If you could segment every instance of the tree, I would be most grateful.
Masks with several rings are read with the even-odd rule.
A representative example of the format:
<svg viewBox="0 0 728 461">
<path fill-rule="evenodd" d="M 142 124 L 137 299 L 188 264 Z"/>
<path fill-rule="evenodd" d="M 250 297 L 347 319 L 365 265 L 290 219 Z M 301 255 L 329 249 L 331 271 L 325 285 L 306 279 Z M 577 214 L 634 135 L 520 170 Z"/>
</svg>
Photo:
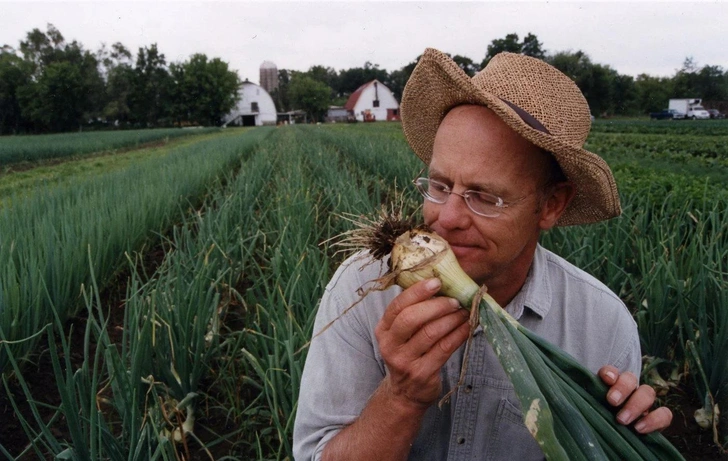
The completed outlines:
<svg viewBox="0 0 728 461">
<path fill-rule="evenodd" d="M 135 61 L 130 51 L 118 41 L 109 47 L 103 44 L 96 53 L 90 53 L 74 40 L 68 44 L 58 29 L 49 23 L 46 32 L 34 28 L 20 43 L 18 52 L 6 44 L 0 50 L 0 134 L 23 131 L 39 132 L 78 129 L 89 123 L 96 123 L 103 120 L 147 126 L 170 124 L 173 113 L 178 121 L 191 121 L 207 125 L 218 124 L 223 116 L 230 111 L 236 102 L 239 80 L 236 73 L 229 70 L 228 64 L 217 58 L 209 59 L 204 55 L 193 55 L 188 62 L 169 65 L 174 71 L 175 80 L 171 76 L 164 56 L 154 44 L 149 47 L 140 48 Z"/>
<path fill-rule="evenodd" d="M 155 43 L 148 47 L 140 48 L 137 57 L 136 65 L 134 69 L 134 80 L 133 91 L 129 96 L 130 110 L 130 118 L 143 126 L 155 126 L 166 123 L 171 112 L 171 105 L 170 92 L 173 85 L 172 79 L 166 67 L 165 55 L 159 52 Z"/>
<path fill-rule="evenodd" d="M 29 66 L 33 79 L 37 79 L 43 71 L 44 67 L 55 61 L 58 61 L 57 52 L 62 50 L 65 41 L 61 33 L 52 24 L 47 23 L 47 32 L 43 33 L 40 29 L 35 28 L 26 35 L 26 40 L 20 42 L 20 50 Z"/>
<path fill-rule="evenodd" d="M 615 72 L 615 76 L 613 82 L 612 102 L 610 106 L 615 114 L 626 115 L 639 115 L 641 111 L 638 105 L 638 100 L 635 79 L 631 76 L 618 74 Z"/>
<path fill-rule="evenodd" d="M 56 53 L 60 62 L 67 62 L 77 68 L 79 72 L 83 96 L 78 101 L 79 107 L 82 111 L 83 122 L 85 121 L 98 119 L 101 115 L 105 104 L 105 84 L 100 69 L 99 62 L 95 55 L 88 50 L 84 50 L 82 46 L 75 40 L 64 47 L 62 51 Z"/>
<path fill-rule="evenodd" d="M 102 112 L 103 116 L 107 121 L 125 124 L 129 122 L 131 117 L 130 99 L 134 90 L 135 80 L 135 73 L 133 68 L 127 64 L 120 64 L 109 71 L 107 75 L 106 90 L 106 103 Z"/>
<path fill-rule="evenodd" d="M 319 65 L 315 65 L 311 67 L 305 74 L 309 76 L 315 80 L 325 84 L 334 90 L 339 86 L 339 77 L 337 73 L 334 69 L 330 67 L 326 67 Z"/>
<path fill-rule="evenodd" d="M 455 55 L 452 59 L 468 76 L 473 77 L 480 69 L 471 59 L 460 55 Z"/>
<path fill-rule="evenodd" d="M 170 64 L 170 73 L 174 81 L 174 88 L 172 94 L 172 112 L 177 122 L 188 121 L 208 126 L 221 124 L 222 118 L 236 105 L 238 97 L 237 90 L 241 83 L 236 72 L 229 70 L 228 64 L 217 58 L 210 60 L 203 54 L 194 54 L 189 60 L 180 64 Z"/>
<path fill-rule="evenodd" d="M 583 73 L 576 82 L 586 99 L 593 114 L 610 115 L 615 112 L 614 99 L 614 87 L 613 83 L 618 73 L 606 65 L 592 64 L 586 67 Z"/>
<path fill-rule="evenodd" d="M 280 69 L 278 72 L 278 84 L 277 88 L 273 89 L 270 94 L 273 99 L 277 109 L 280 112 L 288 112 L 291 108 L 288 91 L 290 80 L 290 74 L 288 70 L 284 69 Z"/>
<path fill-rule="evenodd" d="M 420 59 L 422 55 L 419 55 L 416 59 L 400 69 L 391 73 L 385 83 L 389 89 L 390 89 L 397 100 L 401 101 L 403 90 L 410 76 Z"/>
<path fill-rule="evenodd" d="M 48 24 L 47 33 L 34 29 L 28 33 L 25 41 L 21 41 L 20 49 L 24 57 L 24 66 L 29 76 L 16 92 L 21 108 L 22 117 L 37 131 L 64 131 L 81 127 L 87 120 L 95 118 L 100 112 L 102 104 L 104 83 L 99 71 L 97 57 L 85 50 L 76 40 L 67 45 L 62 35 L 52 24 Z"/>
<path fill-rule="evenodd" d="M 522 45 L 519 41 L 519 36 L 515 33 L 511 33 L 500 39 L 494 39 L 488 46 L 486 55 L 481 64 L 481 69 L 485 68 L 489 61 L 497 54 L 503 52 L 521 53 L 522 49 Z"/>
<path fill-rule="evenodd" d="M 700 69 L 696 77 L 696 87 L 698 94 L 703 100 L 712 101 L 723 101 L 728 100 L 728 81 L 724 72 L 721 66 L 712 66 L 706 65 Z"/>
<path fill-rule="evenodd" d="M 635 90 L 638 110 L 643 113 L 655 112 L 667 108 L 669 98 L 671 97 L 673 80 L 666 77 L 655 77 L 643 73 L 637 76 L 635 80 Z"/>
<path fill-rule="evenodd" d="M 545 59 L 545 51 L 542 47 L 542 43 L 538 40 L 537 36 L 531 33 L 527 34 L 523 41 L 519 41 L 519 36 L 515 33 L 509 33 L 504 38 L 493 40 L 487 48 L 487 52 L 485 57 L 481 64 L 481 69 L 485 68 L 489 61 L 497 54 L 503 52 L 511 52 L 525 55 L 540 59 Z"/>
<path fill-rule="evenodd" d="M 106 48 L 106 44 L 102 43 L 101 48 L 96 52 L 97 59 L 104 69 L 105 70 L 104 75 L 107 76 L 110 71 L 121 65 L 132 65 L 132 54 L 121 42 L 117 42 L 112 45 L 110 50 Z"/>
<path fill-rule="evenodd" d="M 132 54 L 121 42 L 115 42 L 109 50 L 103 42 L 96 54 L 97 60 L 101 66 L 105 87 L 100 105 L 102 106 L 101 115 L 107 121 L 119 123 L 127 122 L 130 113 L 128 98 L 133 85 Z"/>
<path fill-rule="evenodd" d="M 68 62 L 53 62 L 46 66 L 38 81 L 25 86 L 19 93 L 19 97 L 22 104 L 23 116 L 33 121 L 41 129 L 59 132 L 72 130 L 80 127 L 84 122 L 83 116 L 85 109 L 82 103 L 87 96 L 79 68 Z"/>
<path fill-rule="evenodd" d="M 294 108 L 304 110 L 313 121 L 322 121 L 329 107 L 331 96 L 331 88 L 305 74 L 299 73 L 294 73 L 288 90 L 291 103 Z"/>
<path fill-rule="evenodd" d="M 521 47 L 521 53 L 525 55 L 540 59 L 545 59 L 545 52 L 542 47 L 542 43 L 538 39 L 536 35 L 529 33 L 523 40 Z"/>
<path fill-rule="evenodd" d="M 688 98 L 699 97 L 697 91 L 697 65 L 692 57 L 685 57 L 682 68 L 678 70 L 673 78 L 673 87 L 672 98 Z"/>
<path fill-rule="evenodd" d="M 339 85 L 335 90 L 338 96 L 348 96 L 364 84 L 376 79 L 384 84 L 389 76 L 387 71 L 378 67 L 380 66 L 367 61 L 364 65 L 364 67 L 347 69 L 340 72 L 338 81 Z"/>
<path fill-rule="evenodd" d="M 673 98 L 700 98 L 705 100 L 720 101 L 728 99 L 728 88 L 726 84 L 726 79 L 722 67 L 706 65 L 700 69 L 692 57 L 688 57 L 684 60 L 682 68 L 678 70 L 673 78 L 673 90 L 671 94 Z"/>
<path fill-rule="evenodd" d="M 583 94 L 593 114 L 607 114 L 615 112 L 612 104 L 614 100 L 612 83 L 618 74 L 608 66 L 593 64 L 587 54 L 580 50 L 575 52 L 566 51 L 557 53 L 549 58 L 549 62 L 575 82 Z"/>
<path fill-rule="evenodd" d="M 17 93 L 19 88 L 23 86 L 30 78 L 29 74 L 23 69 L 23 62 L 21 58 L 15 54 L 15 50 L 5 45 L 0 51 L 0 134 L 16 133 L 20 130 L 23 123 L 21 108 Z"/>
</svg>

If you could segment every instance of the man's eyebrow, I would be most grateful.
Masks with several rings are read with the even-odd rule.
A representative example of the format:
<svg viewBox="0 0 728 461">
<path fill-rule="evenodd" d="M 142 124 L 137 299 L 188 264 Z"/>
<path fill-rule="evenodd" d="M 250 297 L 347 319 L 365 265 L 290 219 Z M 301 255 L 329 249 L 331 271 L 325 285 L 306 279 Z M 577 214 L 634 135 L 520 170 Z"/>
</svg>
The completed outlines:
<svg viewBox="0 0 728 461">
<path fill-rule="evenodd" d="M 505 199 L 509 193 L 506 189 L 491 184 L 489 185 L 485 185 L 477 183 L 467 184 L 465 188 L 481 192 L 484 192 L 501 197 Z"/>
</svg>

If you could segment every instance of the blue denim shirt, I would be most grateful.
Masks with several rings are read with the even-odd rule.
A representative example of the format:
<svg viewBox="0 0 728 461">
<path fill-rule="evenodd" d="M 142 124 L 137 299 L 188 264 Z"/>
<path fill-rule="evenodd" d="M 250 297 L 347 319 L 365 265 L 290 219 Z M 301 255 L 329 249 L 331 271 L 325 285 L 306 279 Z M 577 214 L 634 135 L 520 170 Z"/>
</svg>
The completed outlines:
<svg viewBox="0 0 728 461">
<path fill-rule="evenodd" d="M 332 278 L 321 300 L 311 343 L 303 373 L 293 437 L 294 458 L 299 461 L 320 459 L 325 444 L 341 430 L 357 418 L 385 375 L 385 367 L 374 334 L 374 329 L 390 301 L 402 290 L 397 287 L 368 293 L 362 301 L 356 290 L 385 273 L 386 265 L 360 255 L 347 259 Z M 602 283 L 539 245 L 525 285 L 506 308 L 520 323 L 569 353 L 594 373 L 607 363 L 640 376 L 641 357 L 636 324 L 622 301 Z M 464 382 L 443 406 L 434 405 L 428 409 L 409 456 L 410 460 L 544 460 L 543 453 L 524 425 L 518 399 L 496 356 L 479 326 L 474 335 Z M 456 387 L 460 377 L 464 347 L 460 347 L 442 369 L 443 395 Z M 323 333 L 323 328 L 336 319 Z"/>
</svg>

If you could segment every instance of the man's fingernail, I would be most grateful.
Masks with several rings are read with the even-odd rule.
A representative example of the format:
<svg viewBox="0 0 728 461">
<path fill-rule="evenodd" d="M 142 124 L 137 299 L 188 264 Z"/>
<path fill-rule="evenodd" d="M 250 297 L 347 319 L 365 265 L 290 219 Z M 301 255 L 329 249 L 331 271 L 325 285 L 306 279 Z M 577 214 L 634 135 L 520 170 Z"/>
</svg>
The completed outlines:
<svg viewBox="0 0 728 461">
<path fill-rule="evenodd" d="M 429 290 L 433 291 L 439 289 L 441 285 L 441 281 L 437 278 L 429 279 L 426 283 L 426 288 Z"/>
<path fill-rule="evenodd" d="M 449 301 L 451 306 L 455 309 L 456 309 L 460 308 L 460 304 L 458 300 L 454 298 L 450 298 Z"/>
<path fill-rule="evenodd" d="M 622 396 L 621 392 L 617 390 L 613 390 L 609 395 L 608 397 L 610 402 L 614 405 L 618 405 L 620 403 Z"/>
<path fill-rule="evenodd" d="M 611 380 L 615 380 L 615 382 L 617 378 L 614 372 L 610 371 L 607 371 L 606 374 L 606 376 L 610 378 Z"/>
<path fill-rule="evenodd" d="M 640 421 L 634 426 L 636 431 L 640 432 L 646 427 L 646 423 L 644 421 Z"/>
<path fill-rule="evenodd" d="M 629 424 L 631 421 L 631 414 L 628 410 L 624 410 L 618 414 L 617 418 L 621 424 Z"/>
</svg>

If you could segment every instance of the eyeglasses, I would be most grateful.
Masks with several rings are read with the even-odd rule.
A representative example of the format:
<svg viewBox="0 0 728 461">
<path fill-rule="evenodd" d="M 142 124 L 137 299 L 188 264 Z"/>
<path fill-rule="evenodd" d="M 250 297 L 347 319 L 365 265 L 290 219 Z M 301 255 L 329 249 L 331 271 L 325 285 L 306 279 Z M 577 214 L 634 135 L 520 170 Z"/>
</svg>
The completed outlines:
<svg viewBox="0 0 728 461">
<path fill-rule="evenodd" d="M 478 215 L 486 217 L 496 217 L 500 215 L 502 210 L 525 199 L 528 195 L 511 202 L 506 202 L 500 197 L 486 192 L 471 190 L 467 190 L 462 193 L 454 193 L 449 186 L 439 181 L 423 177 L 419 177 L 413 181 L 414 184 L 425 199 L 438 204 L 445 204 L 451 194 L 461 196 L 471 211 Z"/>
</svg>

